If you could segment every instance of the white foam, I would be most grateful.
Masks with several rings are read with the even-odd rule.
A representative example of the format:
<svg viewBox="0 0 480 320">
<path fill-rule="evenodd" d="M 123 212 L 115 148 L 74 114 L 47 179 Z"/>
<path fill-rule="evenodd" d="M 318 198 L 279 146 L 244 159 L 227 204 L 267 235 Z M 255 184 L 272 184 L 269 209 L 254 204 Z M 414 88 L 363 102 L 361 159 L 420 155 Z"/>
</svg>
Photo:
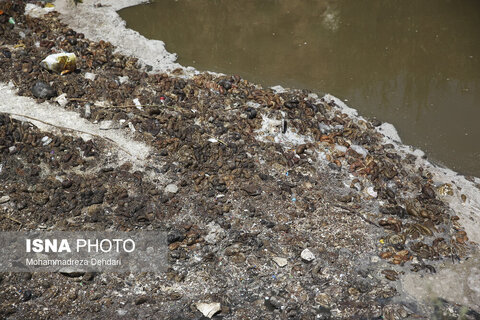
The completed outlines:
<svg viewBox="0 0 480 320">
<path fill-rule="evenodd" d="M 357 117 L 358 115 L 358 111 L 355 109 L 351 108 L 348 106 L 342 101 L 336 97 L 330 94 L 327 94 L 323 96 L 323 98 L 324 100 L 329 102 L 332 101 L 340 108 L 342 112 L 352 117 Z"/>
<path fill-rule="evenodd" d="M 283 120 L 279 120 L 275 119 L 262 115 L 262 127 L 254 132 L 257 133 L 257 137 L 260 141 L 269 142 L 273 142 L 281 144 L 285 147 L 293 147 L 310 142 L 312 142 L 312 138 L 299 134 L 292 129 L 293 128 L 288 127 L 285 133 L 282 132 L 282 128 Z"/>
<path fill-rule="evenodd" d="M 376 128 L 377 131 L 384 135 L 387 139 L 387 140 L 391 140 L 402 143 L 402 141 L 396 129 L 392 124 L 385 122 L 380 125 L 380 126 Z"/>
</svg>

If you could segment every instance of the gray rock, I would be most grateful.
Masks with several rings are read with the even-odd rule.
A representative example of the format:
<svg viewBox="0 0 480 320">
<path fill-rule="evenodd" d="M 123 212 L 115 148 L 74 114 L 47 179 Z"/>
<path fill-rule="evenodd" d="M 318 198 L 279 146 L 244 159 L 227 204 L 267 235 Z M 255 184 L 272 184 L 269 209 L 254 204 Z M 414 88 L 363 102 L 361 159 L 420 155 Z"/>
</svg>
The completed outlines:
<svg viewBox="0 0 480 320">
<path fill-rule="evenodd" d="M 49 99 L 56 96 L 56 92 L 51 86 L 46 83 L 42 81 L 37 81 L 33 87 L 32 88 L 32 93 L 35 97 L 43 99 Z"/>
<path fill-rule="evenodd" d="M 8 195 L 0 197 L 0 204 L 2 204 L 10 201 L 10 197 Z"/>
<path fill-rule="evenodd" d="M 288 264 L 288 260 L 286 258 L 278 257 L 273 257 L 272 259 L 279 267 L 283 267 L 287 265 Z"/>
</svg>

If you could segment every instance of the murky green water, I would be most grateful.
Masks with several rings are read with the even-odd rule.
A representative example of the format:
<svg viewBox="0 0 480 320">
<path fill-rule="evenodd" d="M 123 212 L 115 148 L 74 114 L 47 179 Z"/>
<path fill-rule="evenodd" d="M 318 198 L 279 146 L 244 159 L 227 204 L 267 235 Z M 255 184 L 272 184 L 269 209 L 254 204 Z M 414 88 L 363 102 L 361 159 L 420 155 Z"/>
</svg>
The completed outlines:
<svg viewBox="0 0 480 320">
<path fill-rule="evenodd" d="M 480 176 L 480 0 L 413 0 L 407 1 L 383 0 L 240 0 L 157 0 L 152 3 L 124 9 L 119 13 L 127 22 L 127 26 L 150 38 L 164 40 L 168 51 L 178 53 L 178 63 L 200 69 L 240 75 L 252 81 L 268 86 L 280 84 L 288 87 L 307 88 L 319 93 L 330 93 L 342 99 L 365 115 L 393 123 L 397 128 L 404 142 L 422 148 L 431 158 L 462 173 Z"/>
</svg>

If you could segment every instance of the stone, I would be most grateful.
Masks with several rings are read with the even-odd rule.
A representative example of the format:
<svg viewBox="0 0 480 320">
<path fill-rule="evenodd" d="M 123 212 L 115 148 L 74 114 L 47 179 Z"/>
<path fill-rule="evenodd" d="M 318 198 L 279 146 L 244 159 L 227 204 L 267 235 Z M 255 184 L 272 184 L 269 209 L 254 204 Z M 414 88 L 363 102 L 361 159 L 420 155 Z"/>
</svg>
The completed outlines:
<svg viewBox="0 0 480 320">
<path fill-rule="evenodd" d="M 250 196 L 257 196 L 261 194 L 261 190 L 259 186 L 253 184 L 244 185 L 242 189 Z"/>
<path fill-rule="evenodd" d="M 269 310 L 280 309 L 281 309 L 283 304 L 282 303 L 281 299 L 275 296 L 271 296 L 273 297 L 266 297 L 265 300 L 265 305 Z"/>
<path fill-rule="evenodd" d="M 80 277 L 84 275 L 85 273 L 86 272 L 79 271 L 72 267 L 64 267 L 59 270 L 60 274 L 61 274 L 67 277 L 74 278 Z"/>
<path fill-rule="evenodd" d="M 211 318 L 218 312 L 221 310 L 221 304 L 217 302 L 213 303 L 198 303 L 196 304 L 196 308 L 206 317 Z"/>
<path fill-rule="evenodd" d="M 307 261 L 305 262 L 310 262 L 314 260 L 315 259 L 315 255 L 307 248 L 308 249 L 304 249 L 301 253 L 301 256 L 302 260 Z"/>
<path fill-rule="evenodd" d="M 68 94 L 64 93 L 54 99 L 54 101 L 58 103 L 61 107 L 65 107 L 68 103 L 67 95 Z"/>
<path fill-rule="evenodd" d="M 142 296 L 138 297 L 135 301 L 135 305 L 140 305 L 148 301 L 148 298 L 145 296 Z"/>
<path fill-rule="evenodd" d="M 6 203 L 10 201 L 10 196 L 7 195 L 5 196 L 0 197 L 0 204 Z"/>
<path fill-rule="evenodd" d="M 51 86 L 46 83 L 42 81 L 37 81 L 31 90 L 33 95 L 38 98 L 43 99 L 49 99 L 56 96 L 56 92 L 55 91 Z"/>
<path fill-rule="evenodd" d="M 164 190 L 167 193 L 172 193 L 174 194 L 178 192 L 178 188 L 177 185 L 173 184 L 170 184 L 166 186 Z"/>
<path fill-rule="evenodd" d="M 272 259 L 279 267 L 283 267 L 287 265 L 288 264 L 288 260 L 286 258 L 278 257 L 273 257 Z"/>
</svg>

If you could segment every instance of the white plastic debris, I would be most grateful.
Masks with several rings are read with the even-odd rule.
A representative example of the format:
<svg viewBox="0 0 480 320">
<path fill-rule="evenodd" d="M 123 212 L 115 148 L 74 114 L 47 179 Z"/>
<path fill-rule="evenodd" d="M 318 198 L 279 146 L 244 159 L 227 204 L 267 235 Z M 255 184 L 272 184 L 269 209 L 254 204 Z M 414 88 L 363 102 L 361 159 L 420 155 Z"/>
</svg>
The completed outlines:
<svg viewBox="0 0 480 320">
<path fill-rule="evenodd" d="M 196 306 L 199 311 L 206 317 L 211 318 L 218 312 L 221 310 L 221 306 L 220 303 L 216 302 L 217 303 L 197 303 Z"/>
<path fill-rule="evenodd" d="M 74 53 L 67 53 L 60 53 L 49 55 L 45 59 L 41 61 L 40 65 L 44 68 L 51 71 L 61 74 L 65 74 L 69 72 L 73 72 L 76 68 L 76 57 Z"/>
<path fill-rule="evenodd" d="M 44 136 L 41 140 L 43 144 L 43 146 L 47 146 L 49 144 L 53 141 L 50 137 L 46 136 Z"/>
<path fill-rule="evenodd" d="M 54 101 L 56 101 L 60 106 L 65 107 L 68 102 L 67 95 L 68 94 L 64 93 L 54 99 Z"/>
<path fill-rule="evenodd" d="M 287 265 L 288 262 L 286 258 L 278 257 L 273 257 L 272 259 L 279 267 L 283 267 Z"/>
<path fill-rule="evenodd" d="M 307 248 L 308 249 L 304 249 L 301 253 L 301 257 L 304 261 L 309 262 L 313 261 L 315 258 L 314 254 Z"/>
<path fill-rule="evenodd" d="M 89 80 L 94 81 L 96 77 L 96 74 L 88 72 L 86 73 L 85 73 L 84 77 Z"/>
<path fill-rule="evenodd" d="M 133 99 L 133 101 L 137 109 L 142 110 L 142 105 L 139 100 L 140 99 L 137 98 Z"/>
</svg>

